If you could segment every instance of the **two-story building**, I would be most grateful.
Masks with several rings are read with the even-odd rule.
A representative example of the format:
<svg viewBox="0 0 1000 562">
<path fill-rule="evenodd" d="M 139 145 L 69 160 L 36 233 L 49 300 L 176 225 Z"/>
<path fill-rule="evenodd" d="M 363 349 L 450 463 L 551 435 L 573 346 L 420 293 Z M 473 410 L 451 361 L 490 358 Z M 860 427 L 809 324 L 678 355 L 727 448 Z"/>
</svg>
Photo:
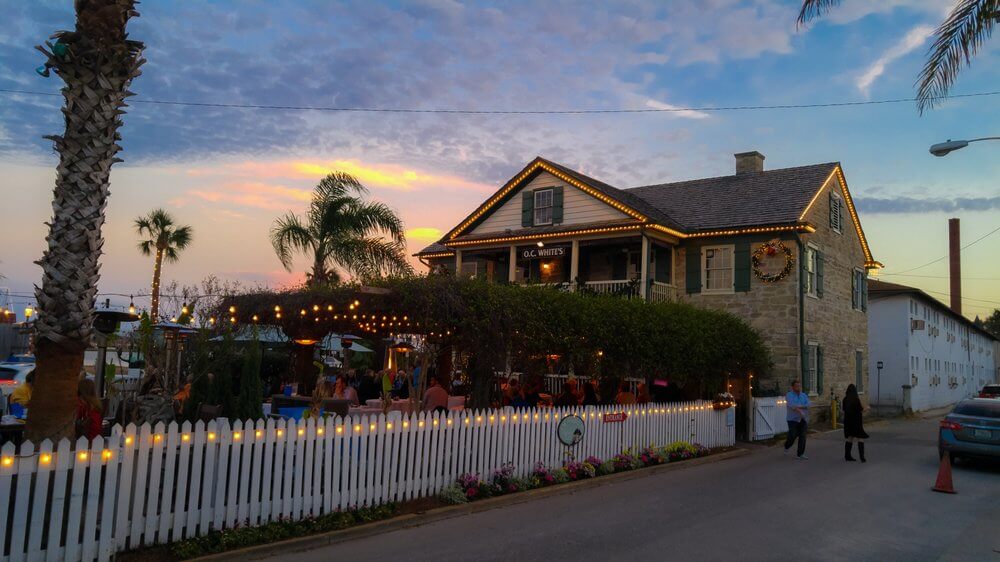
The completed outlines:
<svg viewBox="0 0 1000 562">
<path fill-rule="evenodd" d="M 872 380 L 872 403 L 890 411 L 904 410 L 921 411 L 948 406 L 968 397 L 976 396 L 985 384 L 998 382 L 997 340 L 988 332 L 979 328 L 970 320 L 918 288 L 876 280 L 868 280 L 871 304 L 869 316 L 870 354 L 869 374 Z"/>
<path fill-rule="evenodd" d="M 840 396 L 849 382 L 866 390 L 867 338 L 867 270 L 882 267 L 871 254 L 839 162 L 765 171 L 763 154 L 753 152 L 737 154 L 735 175 L 620 189 L 538 156 L 442 238 L 416 255 L 427 267 L 501 282 L 558 284 L 567 290 L 590 291 L 658 301 L 678 301 L 730 311 L 757 328 L 770 346 L 775 363 L 772 379 L 758 383 L 784 391 L 792 379 L 801 379 L 808 392 L 828 398 L 832 388 Z"/>
</svg>

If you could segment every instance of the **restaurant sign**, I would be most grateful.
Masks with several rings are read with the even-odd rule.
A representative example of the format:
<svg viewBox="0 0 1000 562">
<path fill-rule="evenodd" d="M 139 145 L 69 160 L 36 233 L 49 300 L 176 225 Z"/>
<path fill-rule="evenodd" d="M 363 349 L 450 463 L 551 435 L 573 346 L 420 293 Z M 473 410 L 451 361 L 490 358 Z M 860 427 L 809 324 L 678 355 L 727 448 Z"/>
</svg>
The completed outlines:
<svg viewBox="0 0 1000 562">
<path fill-rule="evenodd" d="M 566 246 L 555 246 L 553 247 L 537 247 L 522 249 L 520 253 L 521 258 L 530 260 L 537 259 L 554 258 L 566 256 L 568 247 Z"/>
<path fill-rule="evenodd" d="M 614 413 L 608 413 L 604 414 L 603 419 L 603 423 L 620 423 L 626 420 L 628 416 L 626 412 L 616 412 Z"/>
</svg>

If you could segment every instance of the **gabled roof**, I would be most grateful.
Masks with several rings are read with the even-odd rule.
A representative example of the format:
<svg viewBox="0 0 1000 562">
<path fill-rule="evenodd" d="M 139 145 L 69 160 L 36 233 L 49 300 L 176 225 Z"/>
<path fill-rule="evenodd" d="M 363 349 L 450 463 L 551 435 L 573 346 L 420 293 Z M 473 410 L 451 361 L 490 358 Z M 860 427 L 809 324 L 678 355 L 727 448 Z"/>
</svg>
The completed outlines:
<svg viewBox="0 0 1000 562">
<path fill-rule="evenodd" d="M 845 200 L 865 254 L 866 267 L 878 268 L 883 266 L 873 259 L 844 179 L 840 164 L 835 162 L 694 180 L 620 189 L 559 164 L 538 156 L 438 242 L 427 247 L 416 255 L 445 254 L 451 251 L 450 245 L 471 240 L 468 232 L 511 198 L 520 188 L 541 173 L 548 172 L 629 216 L 625 222 L 666 233 L 677 238 L 706 237 L 754 232 L 815 231 L 813 226 L 803 220 L 806 213 L 830 178 L 836 175 L 844 190 Z M 522 235 L 545 236 L 553 234 L 541 228 L 531 228 Z M 493 242 L 513 233 L 492 233 L 488 238 Z"/>
<path fill-rule="evenodd" d="M 815 195 L 840 164 L 834 162 L 813 165 L 637 187 L 626 190 L 628 194 L 638 196 L 656 208 L 669 211 L 686 232 L 752 226 L 795 223 L 799 220 Z"/>
<path fill-rule="evenodd" d="M 974 323 L 963 315 L 957 313 L 939 300 L 931 296 L 919 288 L 888 282 L 872 279 L 867 282 L 869 298 L 874 300 L 902 295 L 912 296 L 948 315 L 990 339 L 997 340 L 994 336 Z"/>
</svg>

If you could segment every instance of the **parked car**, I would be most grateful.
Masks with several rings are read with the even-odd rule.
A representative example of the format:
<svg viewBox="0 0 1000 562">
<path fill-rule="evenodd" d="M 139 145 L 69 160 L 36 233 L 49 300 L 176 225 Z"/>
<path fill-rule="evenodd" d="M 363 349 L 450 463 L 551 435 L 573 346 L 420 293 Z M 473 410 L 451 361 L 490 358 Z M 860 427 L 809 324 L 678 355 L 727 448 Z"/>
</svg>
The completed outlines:
<svg viewBox="0 0 1000 562">
<path fill-rule="evenodd" d="M 1000 400 L 985 398 L 974 398 L 961 401 L 954 408 L 939 424 L 939 455 L 949 454 L 952 461 L 959 457 L 983 457 L 1000 459 Z"/>
<path fill-rule="evenodd" d="M 984 386 L 979 395 L 980 398 L 985 398 L 1000 399 L 1000 384 L 988 384 Z"/>
<path fill-rule="evenodd" d="M 8 396 L 21 384 L 23 384 L 27 375 L 35 370 L 35 364 L 22 362 L 4 362 L 0 364 L 0 391 L 4 396 Z"/>
</svg>

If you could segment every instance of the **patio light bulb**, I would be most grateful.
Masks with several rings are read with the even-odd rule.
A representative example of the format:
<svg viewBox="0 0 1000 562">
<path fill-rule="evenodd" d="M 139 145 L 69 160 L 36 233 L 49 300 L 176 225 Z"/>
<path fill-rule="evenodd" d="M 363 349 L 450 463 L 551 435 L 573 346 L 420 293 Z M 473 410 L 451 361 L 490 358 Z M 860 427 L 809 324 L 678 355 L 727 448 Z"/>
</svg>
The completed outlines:
<svg viewBox="0 0 1000 562">
<path fill-rule="evenodd" d="M 184 315 L 188 314 L 189 310 L 186 302 L 182 304 L 181 312 Z"/>
</svg>

